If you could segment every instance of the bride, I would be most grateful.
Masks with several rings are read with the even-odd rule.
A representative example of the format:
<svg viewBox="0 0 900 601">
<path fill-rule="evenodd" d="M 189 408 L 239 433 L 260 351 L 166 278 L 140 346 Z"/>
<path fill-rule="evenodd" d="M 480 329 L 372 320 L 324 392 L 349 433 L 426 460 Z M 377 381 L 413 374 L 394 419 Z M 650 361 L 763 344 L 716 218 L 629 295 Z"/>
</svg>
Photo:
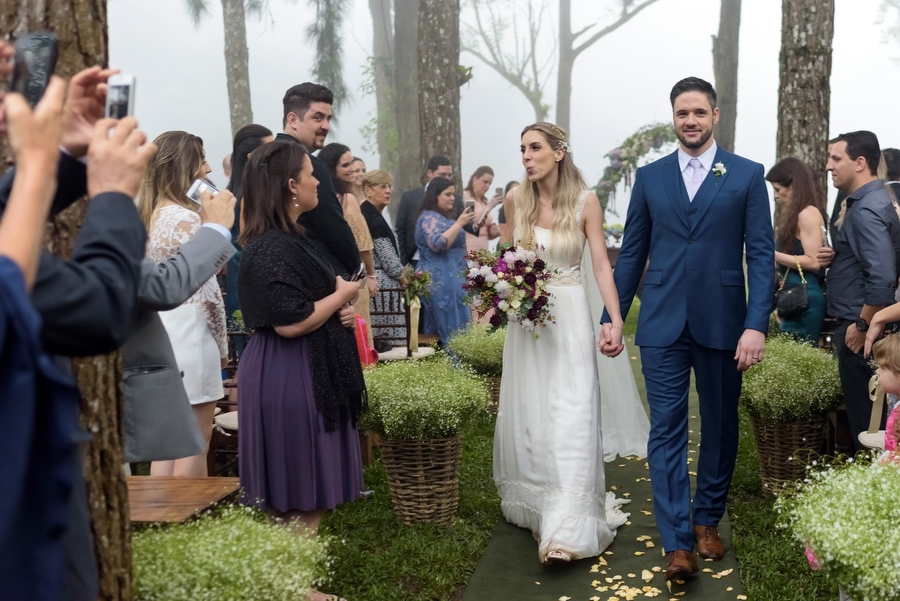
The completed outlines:
<svg viewBox="0 0 900 601">
<path fill-rule="evenodd" d="M 589 192 L 581 174 L 572 161 L 565 132 L 553 124 L 541 122 L 526 127 L 521 136 L 521 152 L 528 180 L 505 197 L 504 206 L 507 222 L 513 224 L 513 239 L 500 240 L 533 247 L 555 273 L 549 282 L 554 322 L 539 330 L 539 339 L 512 323 L 508 329 L 503 358 L 503 377 L 494 443 L 494 477 L 500 496 L 503 515 L 511 524 L 530 529 L 539 543 L 538 553 L 541 562 L 566 561 L 599 554 L 613 541 L 617 528 L 626 522 L 628 515 L 620 510 L 626 501 L 606 491 L 600 421 L 600 392 L 595 355 L 601 345 L 611 357 L 622 352 L 622 323 L 616 291 L 607 255 L 600 203 L 594 193 Z M 580 274 L 585 241 L 589 244 L 594 279 L 613 321 L 609 335 L 595 344 L 589 304 Z"/>
</svg>

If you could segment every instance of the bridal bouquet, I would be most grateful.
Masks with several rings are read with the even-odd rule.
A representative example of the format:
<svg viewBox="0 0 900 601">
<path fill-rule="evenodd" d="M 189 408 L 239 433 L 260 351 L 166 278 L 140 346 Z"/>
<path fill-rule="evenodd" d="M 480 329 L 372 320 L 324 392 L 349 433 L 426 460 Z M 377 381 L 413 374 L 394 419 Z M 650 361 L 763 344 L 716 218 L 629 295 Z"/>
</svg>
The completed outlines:
<svg viewBox="0 0 900 601">
<path fill-rule="evenodd" d="M 550 294 L 545 287 L 553 274 L 544 261 L 533 251 L 520 246 L 500 248 L 496 251 L 482 250 L 471 251 L 465 256 L 469 267 L 465 275 L 466 281 L 462 286 L 467 293 L 467 303 L 471 304 L 478 316 L 483 317 L 493 309 L 490 322 L 493 327 L 500 327 L 512 320 L 529 333 L 555 320 L 550 313 Z"/>
</svg>

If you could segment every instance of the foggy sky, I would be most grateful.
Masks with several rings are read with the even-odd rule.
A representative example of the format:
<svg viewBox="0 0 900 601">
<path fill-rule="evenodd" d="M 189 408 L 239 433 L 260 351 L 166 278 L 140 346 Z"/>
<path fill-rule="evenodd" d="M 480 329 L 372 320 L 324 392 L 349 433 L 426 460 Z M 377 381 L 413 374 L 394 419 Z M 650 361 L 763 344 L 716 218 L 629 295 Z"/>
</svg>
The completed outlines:
<svg viewBox="0 0 900 601">
<path fill-rule="evenodd" d="M 646 123 L 672 120 L 668 97 L 672 84 L 690 74 L 714 81 L 710 37 L 718 30 L 719 0 L 661 0 L 578 56 L 574 69 L 570 139 L 575 161 L 593 186 L 608 161 L 603 156 Z M 136 117 L 151 138 L 167 130 L 181 129 L 203 137 L 215 184 L 225 187 L 220 161 L 232 148 L 225 76 L 221 3 L 212 1 L 211 11 L 195 29 L 181 0 L 108 0 L 110 65 L 137 77 Z M 875 131 L 883 147 L 900 145 L 900 121 L 897 107 L 900 96 L 900 45 L 883 43 L 886 26 L 877 24 L 879 0 L 837 0 L 832 79 L 831 135 L 860 128 Z M 742 10 L 736 152 L 769 167 L 775 162 L 781 0 L 747 0 Z M 498 186 L 523 176 L 518 150 L 520 130 L 535 119 L 526 98 L 471 54 L 462 53 L 460 63 L 474 68 L 474 79 L 461 89 L 463 183 L 480 164 L 493 166 Z M 277 132 L 281 130 L 281 99 L 286 88 L 309 79 L 313 55 L 303 33 L 313 14 L 304 1 L 270 0 L 273 20 L 247 21 L 253 120 Z M 344 75 L 355 98 L 342 112 L 327 141 L 340 141 L 364 158 L 369 169 L 378 167 L 375 151 L 366 151 L 360 130 L 374 115 L 375 97 L 365 97 L 357 90 L 371 49 L 372 27 L 367 0 L 354 0 L 344 31 Z M 573 24 L 610 21 L 599 0 L 573 0 Z M 628 193 L 621 193 L 615 204 L 620 216 L 609 221 L 624 221 Z M 555 76 L 544 95 L 547 102 L 555 103 Z"/>
</svg>

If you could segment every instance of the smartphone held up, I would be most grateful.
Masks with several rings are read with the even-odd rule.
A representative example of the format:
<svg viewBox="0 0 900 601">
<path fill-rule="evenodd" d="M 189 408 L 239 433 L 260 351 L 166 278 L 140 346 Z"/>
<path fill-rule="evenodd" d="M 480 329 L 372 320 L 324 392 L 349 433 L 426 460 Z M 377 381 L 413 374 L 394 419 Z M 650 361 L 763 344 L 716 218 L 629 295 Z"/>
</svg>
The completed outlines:
<svg viewBox="0 0 900 601">
<path fill-rule="evenodd" d="M 15 56 L 10 91 L 21 93 L 32 108 L 36 106 L 42 97 L 54 72 L 58 56 L 57 39 L 55 33 L 44 31 L 26 33 L 19 37 L 15 44 Z"/>
<path fill-rule="evenodd" d="M 106 118 L 121 119 L 134 114 L 135 82 L 135 77 L 131 75 L 119 74 L 110 75 L 107 85 L 106 114 Z"/>
<path fill-rule="evenodd" d="M 199 206 L 202 204 L 201 199 L 203 192 L 208 191 L 214 196 L 219 190 L 208 181 L 203 179 L 196 179 L 187 192 L 187 197 Z"/>
</svg>

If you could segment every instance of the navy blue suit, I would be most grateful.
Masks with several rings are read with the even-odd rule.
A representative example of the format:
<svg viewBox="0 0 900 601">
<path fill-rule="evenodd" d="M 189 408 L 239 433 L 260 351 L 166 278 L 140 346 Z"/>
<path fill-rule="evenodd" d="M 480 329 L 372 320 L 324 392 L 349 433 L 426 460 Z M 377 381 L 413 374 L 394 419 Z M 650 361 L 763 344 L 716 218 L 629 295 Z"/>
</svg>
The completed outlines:
<svg viewBox="0 0 900 601">
<path fill-rule="evenodd" d="M 768 197 L 762 166 L 719 148 L 714 163 L 722 163 L 727 172 L 717 176 L 712 169 L 690 202 L 676 152 L 637 170 L 626 220 L 624 238 L 614 271 L 623 317 L 628 311 L 648 258 L 650 262 L 645 279 L 635 343 L 640 346 L 651 419 L 648 453 L 656 519 L 666 552 L 694 549 L 692 525 L 716 526 L 723 515 L 737 450 L 738 434 L 737 408 L 742 379 L 734 357 L 738 341 L 746 328 L 766 333 L 774 295 L 774 244 Z M 700 400 L 702 442 L 697 465 L 697 485 L 692 514 L 687 459 L 688 395 L 692 368 Z M 745 286 L 744 261 L 746 248 L 748 296 Z"/>
</svg>

